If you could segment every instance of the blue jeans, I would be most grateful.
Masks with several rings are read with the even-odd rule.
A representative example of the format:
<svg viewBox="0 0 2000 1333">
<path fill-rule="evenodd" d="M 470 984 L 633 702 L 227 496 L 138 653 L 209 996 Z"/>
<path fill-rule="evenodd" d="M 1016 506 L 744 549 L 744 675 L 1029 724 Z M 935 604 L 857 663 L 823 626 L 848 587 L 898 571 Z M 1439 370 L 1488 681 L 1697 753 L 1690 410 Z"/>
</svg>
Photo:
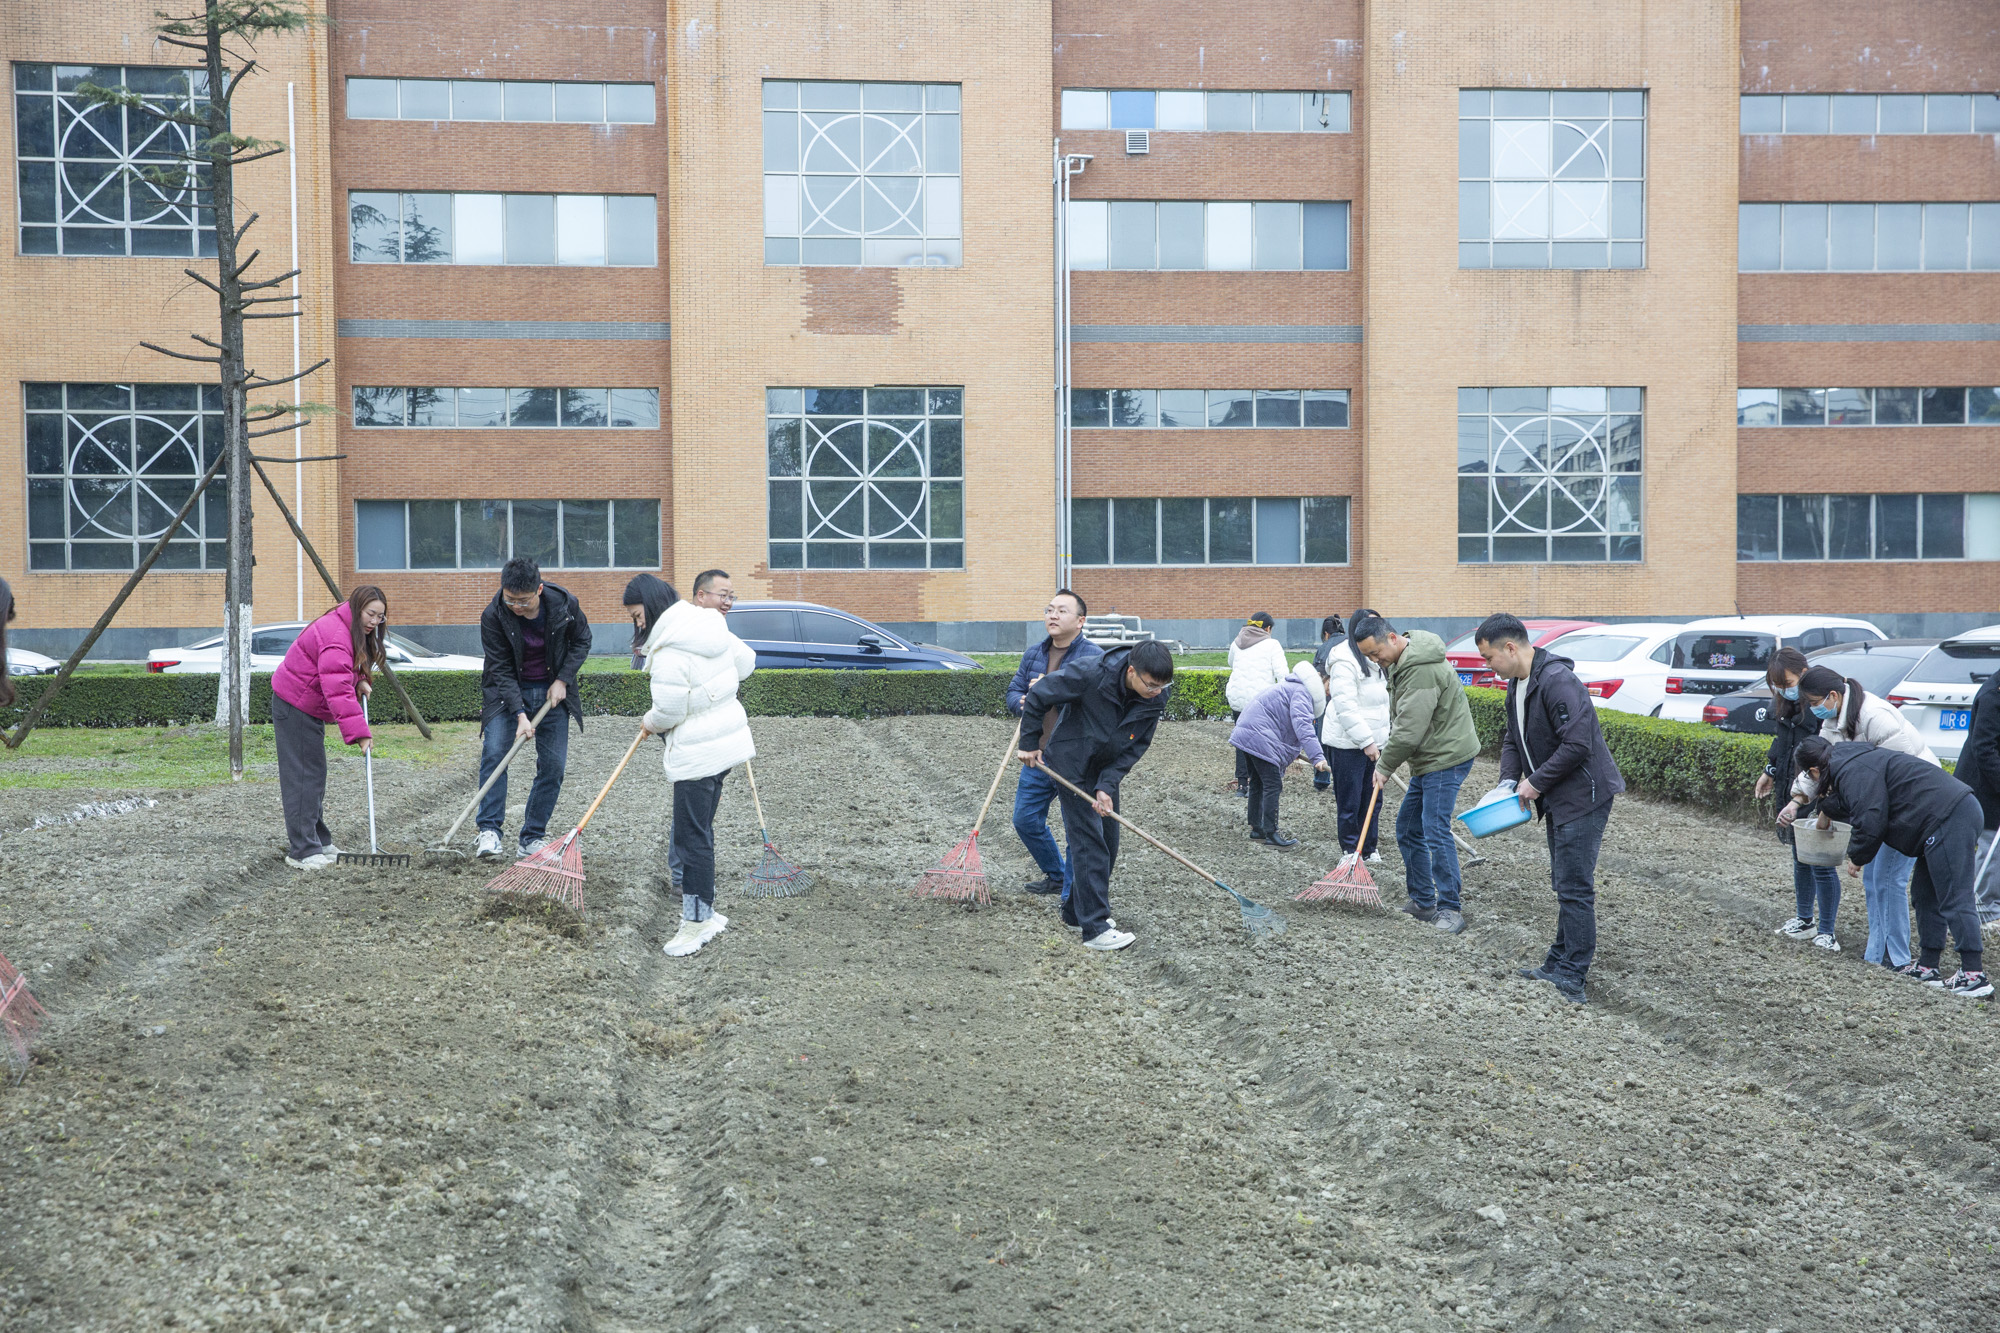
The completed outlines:
<svg viewBox="0 0 2000 1333">
<path fill-rule="evenodd" d="M 1908 887 L 1915 860 L 1883 844 L 1862 873 L 1869 926 L 1868 939 L 1864 956 L 1866 961 L 1900 967 L 1910 961 L 1910 917 Z"/>
<path fill-rule="evenodd" d="M 1798 860 L 1794 849 L 1795 917 L 1810 923 L 1814 921 L 1817 906 L 1818 933 L 1835 935 L 1835 919 L 1841 895 L 1840 873 L 1837 867 L 1812 866 Z"/>
<path fill-rule="evenodd" d="M 1066 897 L 1070 884 L 1070 868 L 1049 827 L 1048 816 L 1049 805 L 1057 798 L 1058 788 L 1044 770 L 1024 766 L 1020 770 L 1012 818 L 1015 831 L 1045 876 L 1062 880 Z"/>
<path fill-rule="evenodd" d="M 526 805 L 519 841 L 524 844 L 546 836 L 547 826 L 560 793 L 565 769 L 570 717 L 563 705 L 552 708 L 535 731 L 536 775 Z M 517 723 L 513 714 L 503 714 L 488 721 L 483 728 L 479 780 L 484 783 L 513 744 Z M 503 772 L 481 800 L 476 822 L 479 830 L 503 831 L 509 777 Z M 523 685 L 522 698 L 531 719 L 547 697 L 547 685 Z"/>
<path fill-rule="evenodd" d="M 1406 884 L 1410 898 L 1420 907 L 1460 911 L 1460 866 L 1450 826 L 1459 789 L 1471 770 L 1471 759 L 1459 765 L 1413 777 L 1395 820 L 1397 843 L 1405 865 Z"/>
</svg>

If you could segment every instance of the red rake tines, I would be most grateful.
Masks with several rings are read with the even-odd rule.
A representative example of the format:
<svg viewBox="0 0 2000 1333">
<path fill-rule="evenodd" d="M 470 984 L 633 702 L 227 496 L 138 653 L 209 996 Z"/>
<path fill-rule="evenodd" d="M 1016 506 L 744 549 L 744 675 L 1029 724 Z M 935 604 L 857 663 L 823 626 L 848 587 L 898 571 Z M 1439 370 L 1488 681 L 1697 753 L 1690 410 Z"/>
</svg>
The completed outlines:
<svg viewBox="0 0 2000 1333">
<path fill-rule="evenodd" d="M 522 898 L 540 897 L 564 903 L 580 916 L 584 914 L 583 885 L 584 875 L 578 838 L 597 811 L 634 753 L 649 733 L 642 728 L 578 824 L 559 841 L 519 860 L 487 884 L 486 891 L 498 895 Z"/>
<path fill-rule="evenodd" d="M 30 1048 L 38 1033 L 45 1012 L 29 991 L 26 977 L 11 965 L 4 955 L 0 955 L 0 1036 L 5 1038 L 8 1063 L 14 1071 L 16 1082 L 25 1077 L 29 1065 Z"/>
<path fill-rule="evenodd" d="M 1378 907 L 1383 905 L 1379 890 L 1363 861 L 1360 849 L 1365 846 L 1380 793 L 1378 789 L 1372 798 L 1354 851 L 1346 854 L 1332 871 L 1296 895 L 1294 902 L 1331 901 Z"/>
<path fill-rule="evenodd" d="M 912 891 L 914 896 L 954 901 L 970 901 L 982 906 L 991 905 L 991 895 L 978 850 L 979 833 L 1010 759 L 1016 754 L 1021 732 L 1019 721 L 995 773 L 985 801 L 969 835 L 953 846 L 937 865 L 922 873 Z"/>
</svg>

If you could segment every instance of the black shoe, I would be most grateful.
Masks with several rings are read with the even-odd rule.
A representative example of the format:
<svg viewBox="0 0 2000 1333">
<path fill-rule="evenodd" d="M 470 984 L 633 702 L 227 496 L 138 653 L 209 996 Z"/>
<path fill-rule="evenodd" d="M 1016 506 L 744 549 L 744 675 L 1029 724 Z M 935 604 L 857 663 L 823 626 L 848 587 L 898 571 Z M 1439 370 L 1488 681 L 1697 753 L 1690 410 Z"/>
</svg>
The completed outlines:
<svg viewBox="0 0 2000 1333">
<path fill-rule="evenodd" d="M 1567 978 L 1549 977 L 1551 983 L 1562 998 L 1577 1005 L 1588 1004 L 1583 982 Z"/>
<path fill-rule="evenodd" d="M 1248 835 L 1248 841 L 1259 843 L 1269 842 L 1271 836 L 1260 830 L 1252 829 Z"/>
<path fill-rule="evenodd" d="M 1262 840 L 1277 848 L 1290 848 L 1298 845 L 1298 840 L 1286 834 L 1281 830 L 1274 830 Z"/>
<path fill-rule="evenodd" d="M 1063 882 L 1060 876 L 1045 876 L 1038 879 L 1030 881 L 1023 886 L 1023 892 L 1035 895 L 1058 895 L 1062 892 Z"/>
<path fill-rule="evenodd" d="M 1436 915 L 1436 909 L 1419 905 L 1414 900 L 1410 900 L 1400 907 L 1400 911 L 1411 916 L 1418 921 L 1426 923 L 1434 922 Z"/>
<path fill-rule="evenodd" d="M 1545 969 L 1545 965 L 1528 968 L 1517 969 L 1517 976 L 1533 981 L 1553 981 L 1554 979 Z"/>
</svg>

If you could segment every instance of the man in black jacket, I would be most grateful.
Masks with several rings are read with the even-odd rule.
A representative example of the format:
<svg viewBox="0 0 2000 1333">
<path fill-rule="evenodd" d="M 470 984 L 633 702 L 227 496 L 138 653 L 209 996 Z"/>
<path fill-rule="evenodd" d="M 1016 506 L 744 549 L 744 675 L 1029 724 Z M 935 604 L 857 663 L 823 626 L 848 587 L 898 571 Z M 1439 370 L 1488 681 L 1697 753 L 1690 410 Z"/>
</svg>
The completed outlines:
<svg viewBox="0 0 2000 1333">
<path fill-rule="evenodd" d="M 559 586 L 545 583 L 535 560 L 517 556 L 503 567 L 500 590 L 480 616 L 483 653 L 480 780 L 484 784 L 517 738 L 535 737 L 537 762 L 535 780 L 527 801 L 518 846 L 521 857 L 539 851 L 563 782 L 570 718 L 583 725 L 575 695 L 577 674 L 589 653 L 593 636 L 578 600 Z M 501 853 L 508 778 L 503 772 L 480 802 L 476 854 L 489 859 Z M 537 728 L 532 719 L 546 701 L 553 706 Z"/>
<path fill-rule="evenodd" d="M 1501 753 L 1501 783 L 1543 818 L 1550 855 L 1552 887 L 1558 900 L 1558 931 L 1541 967 L 1521 970 L 1526 978 L 1550 981 L 1567 1000 L 1583 1004 L 1585 975 L 1594 955 L 1596 939 L 1594 872 L 1614 798 L 1626 786 L 1604 742 L 1595 706 L 1568 659 L 1534 647 L 1523 623 L 1510 613 L 1497 613 L 1484 620 L 1475 633 L 1476 646 L 1495 673 L 1508 682 Z"/>
<path fill-rule="evenodd" d="M 2000 829 L 2000 662 L 1990 655 L 1981 661 L 1990 673 L 1973 699 L 1966 739 L 1955 765 L 1955 775 L 1969 786 L 1981 805 L 1983 827 L 1979 839 L 1978 853 L 1983 870 L 1975 884 L 1975 897 L 1982 928 L 1988 932 L 2000 926 L 2000 856 L 1993 851 Z"/>
<path fill-rule="evenodd" d="M 1037 681 L 1021 699 L 1022 739 L 1042 737 L 1044 717 L 1052 708 L 1063 710 L 1046 747 L 1019 750 L 1022 763 L 1047 768 L 1095 796 L 1089 800 L 1059 788 L 1068 844 L 1070 880 L 1060 907 L 1063 924 L 1080 929 L 1084 946 L 1097 951 L 1113 951 L 1130 945 L 1136 936 L 1117 929 L 1109 914 L 1109 879 L 1117 855 L 1119 825 L 1106 817 L 1118 808 L 1120 782 L 1151 745 L 1174 671 L 1172 656 L 1163 644 L 1150 642 L 1088 658 L 1075 659 Z"/>
</svg>

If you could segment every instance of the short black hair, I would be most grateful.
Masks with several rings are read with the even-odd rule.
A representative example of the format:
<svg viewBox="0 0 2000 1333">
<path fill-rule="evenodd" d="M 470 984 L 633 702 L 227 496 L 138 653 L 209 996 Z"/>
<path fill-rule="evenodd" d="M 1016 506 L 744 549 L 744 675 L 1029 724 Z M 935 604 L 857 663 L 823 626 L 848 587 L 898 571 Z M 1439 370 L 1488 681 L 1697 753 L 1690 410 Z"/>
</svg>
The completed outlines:
<svg viewBox="0 0 2000 1333">
<path fill-rule="evenodd" d="M 1327 638 L 1344 633 L 1342 621 L 1338 615 L 1330 615 L 1323 618 L 1321 625 L 1321 632 L 1322 638 Z"/>
<path fill-rule="evenodd" d="M 1270 612 L 1258 611 L 1249 616 L 1246 623 L 1262 626 L 1267 631 L 1275 627 L 1275 621 Z"/>
<path fill-rule="evenodd" d="M 1070 588 L 1064 587 L 1057 590 L 1051 597 L 1067 596 L 1075 600 L 1079 616 L 1087 616 L 1087 606 L 1083 597 Z"/>
<path fill-rule="evenodd" d="M 503 568 L 501 578 L 502 589 L 507 592 L 522 593 L 533 591 L 540 587 L 543 581 L 540 567 L 534 559 L 524 556 L 510 558 Z"/>
<path fill-rule="evenodd" d="M 1129 666 L 1157 683 L 1170 683 L 1174 675 L 1174 665 L 1172 655 L 1166 645 L 1157 641 L 1147 641 L 1137 645 L 1130 651 Z"/>
<path fill-rule="evenodd" d="M 1351 627 L 1350 632 L 1352 640 L 1357 647 L 1362 640 L 1373 639 L 1380 643 L 1385 643 L 1388 635 L 1393 632 L 1393 628 L 1385 618 L 1379 615 L 1371 615 L 1363 618 Z"/>
<path fill-rule="evenodd" d="M 715 579 L 720 578 L 726 579 L 731 577 L 726 570 L 715 568 L 702 571 L 696 576 L 692 586 L 692 595 L 697 596 L 706 591 Z"/>
<path fill-rule="evenodd" d="M 1474 632 L 1475 643 L 1495 644 L 1505 641 L 1511 641 L 1525 646 L 1531 644 L 1530 636 L 1523 622 L 1512 613 L 1496 612 L 1485 618 Z"/>
</svg>

